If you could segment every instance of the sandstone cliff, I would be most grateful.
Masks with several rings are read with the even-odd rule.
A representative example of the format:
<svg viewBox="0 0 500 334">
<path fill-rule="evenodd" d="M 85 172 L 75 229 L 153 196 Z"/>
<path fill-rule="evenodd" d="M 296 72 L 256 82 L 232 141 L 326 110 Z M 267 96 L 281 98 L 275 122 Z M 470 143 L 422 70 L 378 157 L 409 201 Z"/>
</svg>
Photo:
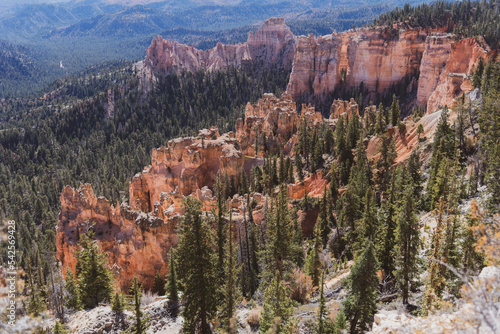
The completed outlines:
<svg viewBox="0 0 500 334">
<path fill-rule="evenodd" d="M 477 39 L 473 38 L 468 38 L 452 43 L 450 52 L 446 61 L 446 65 L 440 75 L 437 85 L 430 96 L 427 102 L 427 112 L 433 112 L 445 106 L 446 105 L 451 108 L 455 105 L 455 99 L 464 93 L 472 91 L 471 76 L 480 58 L 486 60 L 489 56 L 489 48 L 482 38 Z"/>
<path fill-rule="evenodd" d="M 299 38 L 292 71 L 286 92 L 296 98 L 309 94 L 316 95 L 324 95 L 334 90 L 342 80 L 349 86 L 358 86 L 362 83 L 372 93 L 387 91 L 392 85 L 400 84 L 407 77 L 418 76 L 418 72 L 425 45 L 425 41 L 428 31 L 420 29 L 396 30 L 385 27 L 377 28 L 363 28 L 329 35 L 317 38 L 311 35 Z"/>
<path fill-rule="evenodd" d="M 386 27 L 362 28 L 316 37 L 314 35 L 294 37 L 282 18 L 274 18 L 266 21 L 255 34 L 250 32 L 246 43 L 234 45 L 224 45 L 219 43 L 215 48 L 205 51 L 173 41 L 168 41 L 159 36 L 154 38 L 144 61 L 144 65 L 147 73 L 164 74 L 182 70 L 193 71 L 204 69 L 212 71 L 234 66 L 240 67 L 253 64 L 260 68 L 277 65 L 291 71 L 290 77 L 286 92 L 295 101 L 312 97 L 323 100 L 338 87 L 357 87 L 362 84 L 368 90 L 370 99 L 375 100 L 377 93 L 383 93 L 396 86 L 403 85 L 408 93 L 416 93 L 416 104 L 427 107 L 427 112 L 433 112 L 445 105 L 453 105 L 454 98 L 471 89 L 469 77 L 479 58 L 487 58 L 489 49 L 483 40 L 469 38 L 455 42 L 455 36 L 444 32 L 446 28 L 428 29 L 399 29 Z"/>
<path fill-rule="evenodd" d="M 173 41 L 165 40 L 160 36 L 154 38 L 151 45 L 148 49 L 144 64 L 147 68 L 155 73 L 165 74 L 182 70 L 193 71 L 204 69 L 211 71 L 219 70 L 232 66 L 239 66 L 258 62 L 260 66 L 269 66 L 276 64 L 290 70 L 295 52 L 295 39 L 291 31 L 282 18 L 273 18 L 266 21 L 255 33 L 250 31 L 247 42 L 242 44 L 230 45 L 217 44 L 215 48 L 207 50 L 199 50 L 193 47 Z"/>
<path fill-rule="evenodd" d="M 300 124 L 301 119 L 298 114 L 296 104 L 289 95 L 284 94 L 279 98 L 269 93 L 263 96 L 255 105 L 247 104 L 245 111 L 245 119 L 238 119 L 235 124 L 236 132 L 236 138 L 239 142 L 241 150 L 247 155 L 255 155 L 255 144 L 257 138 L 257 147 L 262 155 L 264 143 L 262 137 L 265 136 L 265 144 L 267 148 L 272 151 L 278 148 L 282 149 L 289 154 L 297 138 L 297 130 Z M 305 119 L 309 126 L 319 126 L 323 118 L 320 113 L 315 112 L 314 107 L 302 105 L 302 110 L 301 117 Z"/>
<path fill-rule="evenodd" d="M 291 151 L 296 137 L 293 126 L 298 126 L 299 119 L 295 104 L 288 95 L 278 98 L 271 94 L 266 94 L 257 104 L 247 106 L 245 120 L 238 120 L 236 138 L 232 132 L 221 135 L 216 127 L 201 130 L 197 137 L 186 137 L 170 140 L 166 146 L 153 150 L 151 164 L 135 176 L 129 184 L 129 202 L 113 205 L 103 197 L 96 197 L 90 184 L 81 185 L 77 190 L 66 186 L 61 193 L 61 211 L 59 215 L 57 231 L 57 256 L 64 270 L 75 268 L 76 262 L 74 251 L 81 235 L 91 228 L 95 231 L 95 238 L 108 255 L 109 263 L 116 273 L 117 284 L 125 290 L 134 275 L 138 275 L 146 289 L 151 288 L 156 271 L 165 276 L 168 270 L 168 251 L 178 243 L 177 229 L 183 212 L 182 203 L 185 196 L 192 196 L 202 201 L 206 211 L 214 208 L 215 200 L 212 191 L 217 173 L 221 171 L 237 182 L 243 169 L 249 175 L 252 168 L 263 163 L 263 159 L 254 156 L 253 146 L 256 134 L 266 134 L 270 149 L 279 145 Z M 290 191 L 295 197 L 306 190 L 313 196 L 318 196 L 327 181 L 320 176 L 316 175 L 306 178 L 304 185 L 291 186 Z M 245 196 L 236 195 L 230 200 L 235 228 L 239 228 L 247 209 Z M 253 193 L 249 196 L 256 204 L 253 214 L 254 221 L 259 224 L 263 221 L 265 197 L 258 193 Z M 303 106 L 302 115 L 311 126 L 318 126 L 322 120 L 321 114 L 315 112 L 313 107 Z M 303 225 L 306 230 L 312 230 L 311 224 L 315 219 L 305 217 Z"/>
</svg>

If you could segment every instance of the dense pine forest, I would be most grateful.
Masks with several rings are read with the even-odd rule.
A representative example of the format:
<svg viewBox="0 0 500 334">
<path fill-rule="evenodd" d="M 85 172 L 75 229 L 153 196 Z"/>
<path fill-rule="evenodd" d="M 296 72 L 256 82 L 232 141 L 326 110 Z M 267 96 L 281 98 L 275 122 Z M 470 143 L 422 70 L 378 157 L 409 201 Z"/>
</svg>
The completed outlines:
<svg viewBox="0 0 500 334">
<path fill-rule="evenodd" d="M 75 269 L 63 272 L 55 257 L 56 237 L 61 191 L 66 184 L 76 188 L 83 183 L 91 183 L 95 193 L 114 203 L 127 202 L 130 179 L 151 162 L 151 151 L 173 138 L 196 135 L 200 129 L 217 126 L 221 134 L 235 129 L 236 119 L 243 117 L 246 102 L 254 103 L 269 91 L 279 97 L 285 90 L 291 73 L 276 66 L 263 70 L 257 66 L 216 71 L 183 72 L 158 78 L 158 82 L 145 82 L 132 62 L 122 61 L 103 64 L 53 82 L 38 97 L 10 98 L 0 100 L 0 216 L 6 236 L 9 221 L 15 221 L 19 288 L 17 316 L 31 318 L 16 332 L 69 333 L 67 323 L 72 315 L 108 306 L 114 320 L 106 332 L 149 333 L 162 319 L 180 326 L 183 333 L 242 333 L 241 317 L 252 331 L 262 333 L 360 333 L 371 331 L 379 310 L 397 310 L 417 319 L 455 312 L 462 303 L 471 303 L 477 308 L 470 321 L 498 332 L 500 324 L 490 312 L 498 311 L 499 283 L 475 281 L 485 267 L 498 269 L 500 232 L 500 62 L 493 58 L 479 62 L 471 80 L 476 90 L 459 98 L 456 107 L 442 109 L 432 139 L 419 134 L 419 146 L 406 161 L 396 163 L 398 155 L 393 133 L 404 133 L 407 121 L 417 121 L 424 116 L 421 109 L 405 110 L 405 90 L 397 87 L 379 96 L 379 106 L 371 113 L 363 114 L 363 88 L 346 88 L 331 95 L 359 100 L 361 115 L 340 116 L 334 126 L 324 119 L 319 127 L 310 126 L 304 116 L 296 128 L 298 139 L 289 155 L 282 147 L 269 145 L 265 136 L 255 140 L 255 152 L 264 162 L 235 180 L 220 172 L 213 187 L 215 210 L 206 210 L 198 199 L 187 196 L 178 229 L 179 243 L 169 251 L 168 276 L 156 274 L 153 289 L 145 289 L 136 276 L 127 290 L 117 288 L 115 275 L 91 228 L 79 237 Z M 450 31 L 461 37 L 482 36 L 494 50 L 500 37 L 498 2 L 493 0 L 409 6 L 381 15 L 373 24 L 435 27 L 445 21 Z M 301 184 L 317 173 L 328 181 L 320 196 L 289 197 L 288 184 Z M 231 198 L 245 198 L 244 233 L 234 228 Z M 263 224 L 257 224 L 251 212 L 259 205 L 249 195 L 258 193 L 265 197 Z M 316 219 L 312 233 L 304 235 L 299 214 Z M 381 143 L 375 159 L 368 159 L 367 143 L 376 137 Z M 7 269 L 9 262 L 8 243 L 2 241 L 0 263 Z M 165 301 L 157 315 L 145 310 L 159 296 Z M 296 30 L 323 29 L 322 24 L 312 28 L 297 20 Z M 1 331 L 8 319 L 2 314 Z"/>
</svg>

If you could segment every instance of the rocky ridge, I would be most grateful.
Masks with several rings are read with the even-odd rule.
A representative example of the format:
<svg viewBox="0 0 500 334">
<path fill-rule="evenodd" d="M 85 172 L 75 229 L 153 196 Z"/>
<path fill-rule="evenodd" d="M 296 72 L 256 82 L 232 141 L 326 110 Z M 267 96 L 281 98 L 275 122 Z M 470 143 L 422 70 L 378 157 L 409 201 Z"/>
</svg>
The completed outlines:
<svg viewBox="0 0 500 334">
<path fill-rule="evenodd" d="M 80 235 L 92 228 L 103 251 L 107 252 L 110 265 L 117 274 L 119 287 L 126 289 L 133 276 L 137 275 L 146 288 L 152 287 L 155 272 L 165 275 L 168 271 L 168 250 L 178 243 L 177 229 L 182 213 L 183 200 L 187 195 L 201 200 L 205 209 L 210 210 L 215 204 L 213 193 L 215 179 L 219 170 L 237 183 L 243 169 L 249 176 L 252 167 L 263 164 L 263 158 L 254 155 L 255 135 L 265 133 L 269 138 L 268 149 L 287 148 L 290 152 L 297 139 L 294 128 L 300 122 L 295 103 L 286 95 L 278 99 L 272 94 L 266 94 L 254 105 L 247 105 L 245 121 L 238 119 L 236 136 L 231 132 L 220 135 L 216 127 L 199 131 L 198 136 L 177 138 L 169 141 L 166 146 L 154 149 L 152 153 L 151 165 L 133 177 L 129 185 L 129 202 L 113 204 L 103 197 L 96 196 L 90 184 L 83 184 L 77 190 L 67 186 L 61 192 L 61 211 L 58 218 L 57 237 L 57 256 L 64 270 L 75 268 L 76 262 L 73 250 L 77 245 Z M 320 196 L 322 192 L 311 189 L 316 184 L 326 185 L 327 181 L 319 174 L 306 178 L 300 191 L 290 184 L 290 194 L 303 193 L 306 189 L 315 196 Z M 246 209 L 246 197 L 235 195 L 231 202 L 235 224 L 242 220 Z M 258 225 L 263 218 L 264 196 L 253 192 L 249 197 L 257 203 L 252 216 Z M 312 107 L 303 106 L 303 116 L 312 126 L 321 124 L 322 118 Z M 311 224 L 304 224 L 305 230 L 312 229 Z"/>
<path fill-rule="evenodd" d="M 276 64 L 286 69 L 291 69 L 295 48 L 295 39 L 289 27 L 285 25 L 284 18 L 270 18 L 254 33 L 250 31 L 247 42 L 234 45 L 225 45 L 219 42 L 214 48 L 207 50 L 200 50 L 190 46 L 169 40 L 165 40 L 160 36 L 156 36 L 148 49 L 144 63 L 146 67 L 155 73 L 164 74 L 185 70 L 193 72 L 204 69 L 211 71 L 220 70 L 232 66 L 238 67 L 258 62 L 263 67 L 270 66 Z"/>
<path fill-rule="evenodd" d="M 383 93 L 398 85 L 405 85 L 407 92 L 416 94 L 416 105 L 426 106 L 428 112 L 433 112 L 445 106 L 452 107 L 457 96 L 472 91 L 470 76 L 480 57 L 484 59 L 488 58 L 490 49 L 482 39 L 469 38 L 456 41 L 454 35 L 445 32 L 445 28 L 429 29 L 398 29 L 386 27 L 359 28 L 323 36 L 294 36 L 282 18 L 274 18 L 266 21 L 255 34 L 250 33 L 246 43 L 234 45 L 224 45 L 219 43 L 215 48 L 204 51 L 172 41 L 166 41 L 160 36 L 154 38 L 144 61 L 145 69 L 156 75 L 177 72 L 181 70 L 194 71 L 205 69 L 212 71 L 226 68 L 232 66 L 243 67 L 250 64 L 257 64 L 262 67 L 276 65 L 291 71 L 289 82 L 286 91 L 294 100 L 305 99 L 312 96 L 324 100 L 341 85 L 349 87 L 357 87 L 361 85 L 370 93 L 367 99 L 374 99 L 378 93 Z"/>
</svg>

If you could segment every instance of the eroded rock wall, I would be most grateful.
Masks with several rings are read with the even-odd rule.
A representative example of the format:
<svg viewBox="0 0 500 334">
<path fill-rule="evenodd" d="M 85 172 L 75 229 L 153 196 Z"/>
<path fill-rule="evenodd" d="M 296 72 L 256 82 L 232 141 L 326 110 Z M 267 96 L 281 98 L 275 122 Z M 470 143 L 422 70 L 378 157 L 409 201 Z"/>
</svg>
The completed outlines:
<svg viewBox="0 0 500 334">
<path fill-rule="evenodd" d="M 295 50 L 295 38 L 283 18 L 273 18 L 266 21 L 255 33 L 250 31 L 247 42 L 233 45 L 225 45 L 219 42 L 214 48 L 207 50 L 201 50 L 175 41 L 165 40 L 159 35 L 154 38 L 151 45 L 148 49 L 144 63 L 145 67 L 155 73 L 165 74 L 185 70 L 192 72 L 204 69 L 214 71 L 233 66 L 239 67 L 246 64 L 257 63 L 265 67 L 275 64 L 287 69 L 291 69 Z"/>
</svg>

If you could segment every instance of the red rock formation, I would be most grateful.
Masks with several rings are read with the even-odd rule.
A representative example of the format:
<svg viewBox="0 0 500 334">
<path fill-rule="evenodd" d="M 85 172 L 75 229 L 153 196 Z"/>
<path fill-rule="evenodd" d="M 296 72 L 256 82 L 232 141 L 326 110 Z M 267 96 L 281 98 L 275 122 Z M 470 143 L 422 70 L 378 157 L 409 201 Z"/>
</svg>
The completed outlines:
<svg viewBox="0 0 500 334">
<path fill-rule="evenodd" d="M 76 262 L 73 251 L 80 237 L 91 225 L 102 249 L 108 253 L 109 263 L 118 273 L 117 280 L 120 287 L 125 290 L 134 275 L 138 275 L 146 289 L 152 286 L 155 273 L 160 272 L 163 276 L 168 269 L 168 250 L 178 242 L 177 229 L 182 213 L 182 201 L 187 196 L 194 196 L 203 202 L 205 209 L 210 210 L 215 204 L 212 189 L 217 174 L 220 169 L 237 181 L 243 169 L 249 174 L 254 165 L 262 165 L 263 159 L 252 156 L 256 134 L 266 133 L 269 145 L 280 145 L 291 151 L 298 135 L 293 131 L 300 121 L 295 105 L 290 96 L 284 95 L 279 99 L 271 94 L 265 94 L 256 105 L 247 105 L 244 122 L 238 119 L 236 137 L 232 132 L 221 135 L 216 127 L 200 130 L 197 137 L 187 137 L 170 140 L 167 146 L 152 150 L 151 165 L 133 177 L 129 185 L 129 203 L 112 205 L 103 197 L 96 197 L 90 185 L 86 184 L 77 189 L 65 187 L 61 194 L 61 212 L 59 216 L 57 234 L 57 256 L 65 269 L 74 269 Z M 304 183 L 290 186 L 294 199 L 306 190 L 312 196 L 319 196 L 327 182 L 318 174 L 305 179 Z M 244 219 L 247 201 L 246 197 L 235 195 L 230 203 L 236 228 Z M 302 115 L 310 126 L 320 126 L 323 117 L 313 107 L 302 105 Z M 265 198 L 256 192 L 250 195 L 257 205 L 252 215 L 258 224 L 263 220 Z"/>
<path fill-rule="evenodd" d="M 351 118 L 353 114 L 357 114 L 359 117 L 359 109 L 358 105 L 352 97 L 349 101 L 345 101 L 338 99 L 334 100 L 331 107 L 330 112 L 330 119 L 338 119 L 341 115 L 343 116 L 347 116 L 349 120 Z"/>
<path fill-rule="evenodd" d="M 109 262 L 115 272 L 119 273 L 120 278 L 118 284 L 122 289 L 126 289 L 131 279 L 136 275 L 144 282 L 146 287 L 152 287 L 154 274 L 159 271 L 162 275 L 167 274 L 167 250 L 178 241 L 176 232 L 177 224 L 173 223 L 167 223 L 155 216 L 134 210 L 125 204 L 113 206 L 104 198 L 95 196 L 90 185 L 86 184 L 75 190 L 66 185 L 61 194 L 61 211 L 59 215 L 57 230 L 57 256 L 63 266 L 63 270 L 70 268 L 74 270 L 76 263 L 73 250 L 82 234 L 93 224 L 93 229 L 101 247 L 108 255 Z"/>
<path fill-rule="evenodd" d="M 265 67 L 277 63 L 285 68 L 291 68 L 295 50 L 295 38 L 282 18 L 273 18 L 268 20 L 255 33 L 249 32 L 248 41 L 242 44 L 230 45 L 217 44 L 215 48 L 205 51 L 173 41 L 164 40 L 160 35 L 154 38 L 151 45 L 148 49 L 144 63 L 145 67 L 156 73 L 165 73 L 176 72 L 180 70 L 194 71 L 205 69 L 212 71 L 222 69 L 231 66 L 241 66 L 249 63 L 258 62 Z"/>
<path fill-rule="evenodd" d="M 67 186 L 63 190 L 61 196 L 61 212 L 59 216 L 57 238 L 57 255 L 64 268 L 74 268 L 75 260 L 72 250 L 77 243 L 80 234 L 85 233 L 88 223 L 94 223 L 95 237 L 100 243 L 103 250 L 109 254 L 110 265 L 120 272 L 119 285 L 125 289 L 134 275 L 139 275 L 146 288 L 152 287 L 155 272 L 165 274 L 168 268 L 167 261 L 168 249 L 177 243 L 177 235 L 176 231 L 182 211 L 182 202 L 185 196 L 191 195 L 203 201 L 210 208 L 214 201 L 211 191 L 217 172 L 221 169 L 237 180 L 243 168 L 249 173 L 253 166 L 261 163 L 261 159 L 246 157 L 235 148 L 236 140 L 228 134 L 220 136 L 216 127 L 200 131 L 200 136 L 174 139 L 168 142 L 168 146 L 153 150 L 151 164 L 133 178 L 129 186 L 129 204 L 112 206 L 105 198 L 95 196 L 90 185 L 82 185 L 77 191 Z"/>
<path fill-rule="evenodd" d="M 489 57 L 488 53 L 490 50 L 482 38 L 477 39 L 473 38 L 467 38 L 451 44 L 451 51 L 447 60 L 446 65 L 441 74 L 436 88 L 429 97 L 427 104 L 427 112 L 431 113 L 445 106 L 446 105 L 451 108 L 455 105 L 455 99 L 462 94 L 472 90 L 472 86 L 470 81 L 471 75 L 480 58 L 485 60 Z"/>
<path fill-rule="evenodd" d="M 295 141 L 296 131 L 299 128 L 300 118 L 297 111 L 296 104 L 289 95 L 283 94 L 280 98 L 276 98 L 273 94 L 267 93 L 255 105 L 247 104 L 245 111 L 245 119 L 238 119 L 235 124 L 236 130 L 236 138 L 239 142 L 240 148 L 244 154 L 254 156 L 256 136 L 258 137 L 260 151 L 263 144 L 261 138 L 263 134 L 266 136 L 266 144 L 269 149 L 280 147 L 284 148 L 285 152 L 289 153 Z M 303 105 L 301 116 L 305 118 L 309 126 L 318 126 L 322 120 L 321 113 L 315 112 L 314 107 Z"/>
<path fill-rule="evenodd" d="M 286 92 L 296 99 L 306 94 L 323 95 L 334 90 L 342 79 L 350 86 L 357 86 L 362 83 L 371 92 L 382 92 L 394 85 L 402 83 L 404 78 L 417 75 L 425 45 L 425 41 L 428 31 L 421 29 L 396 30 L 384 27 L 380 28 L 363 28 L 316 38 L 311 35 L 307 37 L 300 37 L 297 43 L 297 49 L 292 71 Z"/>
<path fill-rule="evenodd" d="M 445 66 L 451 51 L 451 45 L 454 39 L 454 36 L 450 34 L 441 34 L 437 33 L 427 37 L 424 51 L 420 67 L 420 75 L 418 83 L 417 100 L 417 105 L 426 105 L 429 98 L 432 93 L 438 85 L 441 73 Z"/>
</svg>

